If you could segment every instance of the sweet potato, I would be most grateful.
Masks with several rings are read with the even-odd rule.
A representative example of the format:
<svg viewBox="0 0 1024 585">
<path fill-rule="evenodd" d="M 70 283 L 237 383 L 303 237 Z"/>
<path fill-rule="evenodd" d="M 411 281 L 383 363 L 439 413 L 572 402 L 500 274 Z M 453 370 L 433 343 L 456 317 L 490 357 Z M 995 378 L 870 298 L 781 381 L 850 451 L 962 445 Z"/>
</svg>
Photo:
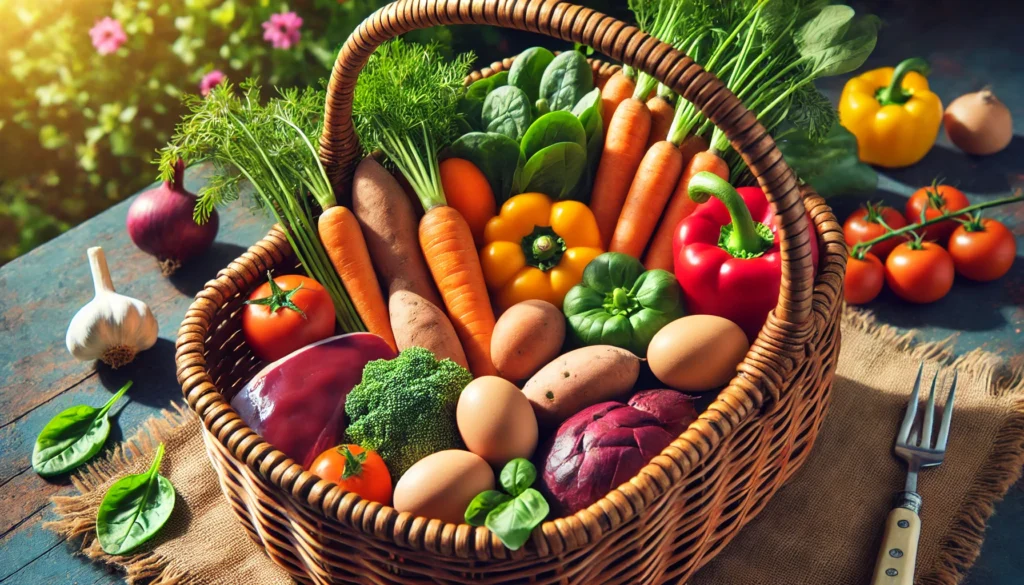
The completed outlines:
<svg viewBox="0 0 1024 585">
<path fill-rule="evenodd" d="M 399 351 L 416 346 L 428 349 L 439 359 L 447 358 L 468 369 L 468 364 L 465 354 L 452 325 L 445 313 L 440 308 L 416 293 L 408 290 L 397 290 L 390 296 L 389 311 L 392 328 Z"/>
<path fill-rule="evenodd" d="M 639 373 L 639 358 L 627 350 L 607 345 L 597 345 L 578 349 L 560 356 L 537 372 L 523 387 L 523 392 L 530 401 L 541 426 L 550 429 L 586 407 L 605 401 L 623 398 L 635 386 Z"/>
</svg>

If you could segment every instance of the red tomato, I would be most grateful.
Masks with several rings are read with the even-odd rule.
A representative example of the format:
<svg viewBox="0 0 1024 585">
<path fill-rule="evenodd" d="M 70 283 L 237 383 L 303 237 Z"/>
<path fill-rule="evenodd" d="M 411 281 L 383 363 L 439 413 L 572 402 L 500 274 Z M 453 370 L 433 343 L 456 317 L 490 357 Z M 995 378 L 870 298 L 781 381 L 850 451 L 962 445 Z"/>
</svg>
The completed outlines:
<svg viewBox="0 0 1024 585">
<path fill-rule="evenodd" d="M 331 336 L 335 329 L 335 310 L 329 294 L 316 280 L 299 275 L 287 275 L 276 277 L 256 289 L 249 297 L 242 314 L 242 329 L 246 342 L 257 356 L 266 361 L 275 361 L 307 345 Z"/>
<path fill-rule="evenodd" d="M 910 241 L 897 246 L 890 254 L 886 262 L 886 281 L 889 286 L 900 298 L 915 303 L 931 303 L 944 297 L 951 289 L 954 278 L 954 265 L 950 254 L 940 246 L 932 242 Z"/>
<path fill-rule="evenodd" d="M 920 223 L 923 210 L 925 219 L 932 219 L 946 213 L 968 207 L 970 203 L 962 191 L 951 186 L 935 182 L 932 186 L 921 188 L 913 194 L 906 204 L 905 217 L 908 223 Z M 920 230 L 924 238 L 944 244 L 958 225 L 955 220 L 951 219 L 927 227 Z"/>
<path fill-rule="evenodd" d="M 1016 254 L 1016 244 L 1015 237 L 1005 225 L 995 220 L 975 218 L 973 220 L 956 228 L 949 241 L 948 249 L 958 273 L 969 279 L 977 281 L 990 281 L 1000 278 L 1008 272 L 1014 261 Z"/>
<path fill-rule="evenodd" d="M 849 216 L 844 224 L 844 237 L 847 245 L 851 247 L 858 243 L 874 239 L 887 233 L 886 225 L 893 230 L 904 227 L 907 223 L 902 214 L 894 208 L 870 202 Z M 869 251 L 883 261 L 891 251 L 904 240 L 900 237 L 895 237 L 873 245 Z"/>
<path fill-rule="evenodd" d="M 855 305 L 865 304 L 875 299 L 882 290 L 885 280 L 885 270 L 881 261 L 872 253 L 865 253 L 863 260 L 851 256 L 848 261 L 844 283 L 844 297 L 847 303 Z"/>
<path fill-rule="evenodd" d="M 323 452 L 314 461 L 310 468 L 311 472 L 325 480 L 336 483 L 347 491 L 355 493 L 365 499 L 386 505 L 390 504 L 393 490 L 390 474 L 382 458 L 374 450 L 367 451 L 355 443 L 336 447 Z"/>
</svg>

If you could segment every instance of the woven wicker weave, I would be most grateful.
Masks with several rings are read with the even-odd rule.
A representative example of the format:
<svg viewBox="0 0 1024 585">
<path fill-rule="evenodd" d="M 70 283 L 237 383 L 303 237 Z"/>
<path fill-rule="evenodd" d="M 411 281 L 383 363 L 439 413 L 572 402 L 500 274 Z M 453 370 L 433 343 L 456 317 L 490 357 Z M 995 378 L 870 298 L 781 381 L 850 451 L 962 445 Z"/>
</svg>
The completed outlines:
<svg viewBox="0 0 1024 585">
<path fill-rule="evenodd" d="M 807 188 L 801 191 L 770 137 L 728 89 L 681 53 L 630 26 L 592 10 L 553 0 L 400 0 L 375 13 L 355 31 L 341 51 L 330 81 L 321 156 L 337 191 L 344 194 L 361 151 L 351 124 L 351 99 L 359 71 L 378 44 L 408 31 L 440 24 L 487 24 L 537 32 L 594 47 L 597 51 L 652 74 L 701 109 L 731 139 L 776 207 L 782 243 L 783 279 L 779 303 L 730 384 L 689 428 L 636 476 L 593 505 L 569 517 L 544 522 L 523 549 L 509 552 L 488 530 L 417 517 L 362 499 L 310 474 L 247 427 L 226 402 L 262 366 L 241 340 L 239 312 L 243 301 L 269 268 L 284 272 L 297 268 L 286 239 L 275 229 L 210 281 L 187 312 L 177 340 L 177 374 L 187 401 L 202 420 L 208 452 L 224 492 L 251 537 L 302 583 L 618 584 L 681 583 L 725 546 L 797 469 L 809 453 L 825 413 L 838 354 L 840 300 L 846 255 L 840 227 L 827 204 Z M 811 217 L 822 251 L 816 279 L 811 266 L 807 217 Z M 509 67 L 510 58 L 471 75 L 467 82 Z M 595 73 L 606 78 L 616 68 L 594 60 Z"/>
</svg>

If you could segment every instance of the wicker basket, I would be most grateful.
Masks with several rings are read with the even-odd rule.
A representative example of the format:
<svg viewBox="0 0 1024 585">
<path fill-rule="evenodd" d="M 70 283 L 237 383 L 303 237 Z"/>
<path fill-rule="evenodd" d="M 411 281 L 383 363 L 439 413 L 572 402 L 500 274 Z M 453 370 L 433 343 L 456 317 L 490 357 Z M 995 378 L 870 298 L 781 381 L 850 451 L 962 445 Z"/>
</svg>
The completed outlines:
<svg viewBox="0 0 1024 585">
<path fill-rule="evenodd" d="M 537 32 L 594 47 L 597 51 L 652 74 L 698 107 L 728 135 L 774 204 L 780 225 L 783 273 L 781 299 L 729 385 L 689 428 L 636 476 L 588 508 L 538 527 L 525 547 L 510 552 L 489 530 L 418 517 L 364 500 L 310 474 L 247 427 L 226 402 L 262 366 L 241 340 L 239 312 L 244 299 L 269 269 L 295 270 L 295 260 L 283 235 L 275 229 L 210 281 L 190 308 L 180 330 L 177 345 L 177 374 L 187 401 L 202 420 L 207 450 L 224 492 L 248 533 L 276 562 L 304 583 L 622 584 L 681 583 L 720 551 L 801 465 L 812 446 L 826 410 L 838 353 L 840 300 L 846 257 L 840 226 L 824 201 L 808 189 L 801 191 L 771 138 L 729 90 L 686 56 L 630 26 L 592 10 L 553 0 L 400 0 L 375 13 L 355 31 L 341 51 L 330 81 L 321 156 L 338 193 L 347 192 L 353 166 L 362 155 L 350 119 L 353 90 L 360 70 L 379 43 L 412 30 L 440 24 L 487 24 Z M 810 263 L 808 215 L 823 250 L 815 279 Z M 468 82 L 509 67 L 509 58 L 471 76 Z M 616 68 L 594 61 L 595 73 L 605 78 Z"/>
</svg>

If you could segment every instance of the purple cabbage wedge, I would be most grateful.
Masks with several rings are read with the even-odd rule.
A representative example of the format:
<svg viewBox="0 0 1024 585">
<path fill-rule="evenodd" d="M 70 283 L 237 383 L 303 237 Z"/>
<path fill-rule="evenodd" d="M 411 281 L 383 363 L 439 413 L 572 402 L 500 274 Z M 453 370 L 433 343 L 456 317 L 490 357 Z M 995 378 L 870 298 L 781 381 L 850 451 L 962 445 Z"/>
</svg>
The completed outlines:
<svg viewBox="0 0 1024 585">
<path fill-rule="evenodd" d="M 323 451 L 342 442 L 345 425 L 344 405 L 347 395 L 361 380 L 364 367 L 371 360 L 396 358 L 396 354 L 381 337 L 368 333 L 354 333 L 332 337 L 302 348 L 266 366 L 229 402 L 245 423 L 276 448 L 308 469 L 313 460 Z"/>
<path fill-rule="evenodd" d="M 562 515 L 571 514 L 596 502 L 613 489 L 631 479 L 645 465 L 675 439 L 698 416 L 691 397 L 672 390 L 649 390 L 637 394 L 626 404 L 615 402 L 603 402 L 584 409 L 563 422 L 553 437 L 539 452 L 538 457 L 542 471 L 540 486 L 552 508 Z"/>
</svg>

